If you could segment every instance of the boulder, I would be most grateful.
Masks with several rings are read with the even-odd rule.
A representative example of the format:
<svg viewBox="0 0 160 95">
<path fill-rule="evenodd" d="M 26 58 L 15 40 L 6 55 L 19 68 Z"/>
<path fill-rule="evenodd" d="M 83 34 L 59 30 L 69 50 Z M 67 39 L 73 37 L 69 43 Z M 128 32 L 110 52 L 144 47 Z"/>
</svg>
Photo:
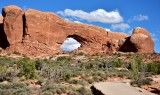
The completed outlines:
<svg viewBox="0 0 160 95">
<path fill-rule="evenodd" d="M 154 42 L 151 37 L 151 36 L 147 30 L 143 28 L 138 27 L 134 29 L 133 30 L 132 34 L 131 36 L 124 39 L 119 40 L 119 51 L 126 52 L 130 52 L 145 53 L 154 53 Z"/>
<path fill-rule="evenodd" d="M 137 27 L 139 28 L 135 28 L 133 31 L 133 35 L 132 33 L 130 40 L 131 42 L 134 46 L 135 47 L 136 47 L 138 53 L 154 53 L 154 42 L 151 37 L 151 36 L 147 30 L 143 28 Z"/>
<path fill-rule="evenodd" d="M 22 41 L 23 33 L 23 13 L 22 9 L 16 6 L 11 5 L 13 6 L 8 6 L 3 8 L 2 10 L 2 14 L 4 18 L 3 25 L 5 34 L 7 37 L 7 41 L 8 39 L 9 44 L 14 44 Z"/>
</svg>

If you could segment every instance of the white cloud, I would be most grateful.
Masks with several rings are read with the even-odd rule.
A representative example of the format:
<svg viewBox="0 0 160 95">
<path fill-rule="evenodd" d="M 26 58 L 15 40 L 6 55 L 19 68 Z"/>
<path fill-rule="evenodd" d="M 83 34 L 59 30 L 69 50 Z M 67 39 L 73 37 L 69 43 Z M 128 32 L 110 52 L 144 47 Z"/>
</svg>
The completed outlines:
<svg viewBox="0 0 160 95">
<path fill-rule="evenodd" d="M 81 23 L 83 22 L 77 21 L 73 21 L 76 23 Z"/>
<path fill-rule="evenodd" d="M 61 46 L 61 49 L 66 52 L 69 52 L 74 50 L 78 48 L 78 46 L 79 48 L 81 44 L 72 38 L 67 38 Z"/>
<path fill-rule="evenodd" d="M 112 24 L 111 27 L 113 30 L 120 29 L 120 30 L 124 31 L 129 28 L 131 27 L 127 24 L 125 23 L 120 23 L 118 24 Z"/>
<path fill-rule="evenodd" d="M 110 29 L 106 28 L 104 29 L 107 31 L 112 31 Z"/>
<path fill-rule="evenodd" d="M 123 18 L 120 14 L 118 10 L 113 11 L 109 12 L 108 12 L 103 9 L 98 9 L 94 11 L 90 12 L 86 12 L 82 10 L 76 10 L 66 9 L 63 11 L 58 11 L 57 14 L 59 14 L 63 16 L 69 16 L 77 18 L 84 20 L 86 20 L 90 22 L 94 22 L 109 23 L 118 23 L 123 22 Z"/>
<path fill-rule="evenodd" d="M 137 16 L 135 16 L 131 19 L 128 20 L 128 22 L 135 21 L 139 21 L 148 20 L 149 18 L 149 17 L 145 15 L 141 15 L 141 14 Z"/>
</svg>

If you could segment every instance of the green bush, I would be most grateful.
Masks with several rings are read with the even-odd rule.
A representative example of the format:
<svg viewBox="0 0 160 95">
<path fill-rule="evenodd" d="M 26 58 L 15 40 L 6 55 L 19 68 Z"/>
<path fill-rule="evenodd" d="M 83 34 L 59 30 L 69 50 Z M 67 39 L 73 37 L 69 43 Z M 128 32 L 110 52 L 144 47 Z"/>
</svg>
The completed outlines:
<svg viewBox="0 0 160 95">
<path fill-rule="evenodd" d="M 92 79 L 87 79 L 88 83 L 91 84 L 95 81 Z"/>
<path fill-rule="evenodd" d="M 131 70 L 133 77 L 134 80 L 138 80 L 145 77 L 146 69 L 146 64 L 143 63 L 141 59 L 135 57 L 132 59 L 131 66 Z"/>
<path fill-rule="evenodd" d="M 14 83 L 12 84 L 0 84 L 0 94 L 3 95 L 30 95 L 31 93 L 30 87 L 29 89 L 26 84 L 18 83 Z"/>
<path fill-rule="evenodd" d="M 71 57 L 61 56 L 57 58 L 57 61 L 63 61 L 68 62 L 72 61 L 72 58 Z"/>
<path fill-rule="evenodd" d="M 36 77 L 36 73 L 35 62 L 27 61 L 22 61 L 20 62 L 22 66 L 22 69 L 20 73 L 20 76 L 25 76 L 27 80 L 28 79 L 34 79 Z"/>
<path fill-rule="evenodd" d="M 43 66 L 44 63 L 40 61 L 42 60 L 39 59 L 35 61 L 35 66 L 36 70 L 41 70 Z"/>
<path fill-rule="evenodd" d="M 122 67 L 122 63 L 120 59 L 117 59 L 115 60 L 113 65 L 118 68 L 118 67 Z"/>
<path fill-rule="evenodd" d="M 63 75 L 63 79 L 67 81 L 72 77 L 72 75 L 71 71 L 68 70 L 64 72 Z"/>
<path fill-rule="evenodd" d="M 68 81 L 70 82 L 68 83 L 73 84 L 78 84 L 79 80 L 73 79 L 72 79 Z"/>
<path fill-rule="evenodd" d="M 144 78 L 146 79 L 142 79 L 131 81 L 131 85 L 135 86 L 133 85 L 135 85 L 139 87 L 141 87 L 143 85 L 150 85 L 153 80 L 150 78 Z"/>
<path fill-rule="evenodd" d="M 148 64 L 147 65 L 147 70 L 148 72 L 152 72 L 154 74 L 158 74 L 159 68 L 157 63 L 150 63 Z"/>
<path fill-rule="evenodd" d="M 7 74 L 7 70 L 6 66 L 0 66 L 0 81 L 5 81 L 6 79 Z"/>
<path fill-rule="evenodd" d="M 77 88 L 77 92 L 81 95 L 92 95 L 91 90 L 87 89 L 87 88 L 83 86 L 81 87 L 78 89 Z"/>
<path fill-rule="evenodd" d="M 53 84 L 45 84 L 45 85 L 41 87 L 42 94 L 45 95 L 47 95 L 44 93 L 49 93 L 50 91 L 50 94 L 48 95 L 53 95 L 57 93 L 57 94 L 61 94 L 66 92 L 66 88 L 62 86 L 58 85 L 51 83 Z"/>
</svg>

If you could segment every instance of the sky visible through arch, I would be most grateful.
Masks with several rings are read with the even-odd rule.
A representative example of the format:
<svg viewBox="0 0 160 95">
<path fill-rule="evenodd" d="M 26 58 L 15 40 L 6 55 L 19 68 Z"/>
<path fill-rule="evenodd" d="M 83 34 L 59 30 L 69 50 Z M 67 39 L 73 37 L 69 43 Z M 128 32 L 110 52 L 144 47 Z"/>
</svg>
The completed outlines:
<svg viewBox="0 0 160 95">
<path fill-rule="evenodd" d="M 142 27 L 147 29 L 150 33 L 155 43 L 155 51 L 159 53 L 160 53 L 160 36 L 159 38 L 160 32 L 160 0 L 31 0 L 0 0 L 0 9 L 1 9 L 5 6 L 11 5 L 15 5 L 20 7 L 24 10 L 28 9 L 26 8 L 31 8 L 46 12 L 48 11 L 53 12 L 65 19 L 68 20 L 79 23 L 85 23 L 99 26 L 107 29 L 108 30 L 119 32 L 124 32 L 128 34 L 131 34 L 133 28 L 138 27 Z"/>
</svg>

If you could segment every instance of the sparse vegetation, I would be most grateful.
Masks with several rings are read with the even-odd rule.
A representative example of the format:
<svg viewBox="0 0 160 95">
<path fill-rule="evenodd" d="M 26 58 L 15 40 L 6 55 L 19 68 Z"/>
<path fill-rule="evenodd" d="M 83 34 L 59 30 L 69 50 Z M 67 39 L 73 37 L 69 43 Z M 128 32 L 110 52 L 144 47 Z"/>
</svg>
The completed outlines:
<svg viewBox="0 0 160 95">
<path fill-rule="evenodd" d="M 11 84 L 0 84 L 0 94 L 3 95 L 30 95 L 31 93 L 31 89 L 29 87 L 28 88 L 26 84 L 20 83 L 13 83 Z"/>
<path fill-rule="evenodd" d="M 135 80 L 131 81 L 131 85 L 141 87 L 143 85 L 150 85 L 153 80 L 150 78 L 145 78 L 143 79 Z"/>
<path fill-rule="evenodd" d="M 20 59 L 15 59 L 4 56 L 0 58 L 0 93 L 4 93 L 4 95 L 15 95 L 12 93 L 19 93 L 15 91 L 19 91 L 22 95 L 27 95 L 31 93 L 33 93 L 43 95 L 50 95 L 66 93 L 69 95 L 92 95 L 92 94 L 88 86 L 96 82 L 106 81 L 110 76 L 110 78 L 115 77 L 124 78 L 128 78 L 134 80 L 130 83 L 133 85 L 140 86 L 146 84 L 150 84 L 152 80 L 148 79 L 145 78 L 146 75 L 153 74 L 158 74 L 160 73 L 159 68 L 160 66 L 158 62 L 148 63 L 144 63 L 140 58 L 134 57 L 131 54 L 130 56 L 126 55 L 131 61 L 129 62 L 125 62 L 117 57 L 110 58 L 106 58 L 105 55 L 92 55 L 76 54 L 78 55 L 68 56 L 61 56 L 54 60 L 48 59 L 38 59 L 32 60 L 25 56 L 24 58 Z M 29 87 L 30 83 L 27 82 L 30 80 L 34 80 L 36 81 L 32 83 L 40 86 L 41 87 L 33 90 L 33 88 Z M 78 61 L 73 57 L 81 56 L 86 57 L 82 59 L 84 60 L 78 59 Z M 109 56 L 121 56 L 120 54 L 116 55 L 117 54 L 112 54 Z M 19 84 L 14 84 L 14 82 L 19 82 Z M 4 85 L 3 82 L 7 82 L 8 83 Z M 21 95 L 19 94 L 14 94 L 17 95 Z M 17 88 L 13 87 L 17 86 Z M 5 91 L 10 90 L 7 92 Z"/>
</svg>

